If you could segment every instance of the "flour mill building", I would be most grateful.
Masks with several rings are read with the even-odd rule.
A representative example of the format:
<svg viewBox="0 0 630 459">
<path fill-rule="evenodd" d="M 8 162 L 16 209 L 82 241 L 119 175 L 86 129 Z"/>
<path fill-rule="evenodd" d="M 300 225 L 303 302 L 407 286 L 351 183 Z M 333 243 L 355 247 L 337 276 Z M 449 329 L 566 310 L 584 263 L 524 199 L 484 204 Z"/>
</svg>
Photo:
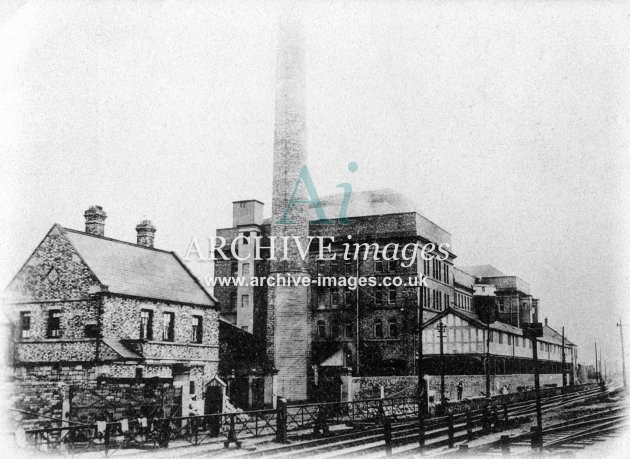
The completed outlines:
<svg viewBox="0 0 630 459">
<path fill-rule="evenodd" d="M 264 204 L 257 200 L 234 201 L 232 226 L 216 231 L 229 244 L 237 238 L 238 257 L 226 260 L 217 257 L 214 275 L 228 277 L 316 278 L 326 276 L 343 277 L 372 276 L 380 279 L 395 276 L 427 276 L 426 285 L 375 286 L 352 289 L 336 286 L 216 286 L 215 291 L 224 318 L 253 336 L 257 344 L 258 365 L 254 376 L 246 368 L 238 378 L 257 381 L 257 391 L 250 391 L 250 400 L 262 400 L 271 405 L 278 395 L 293 400 L 329 398 L 334 400 L 379 395 L 373 388 L 383 384 L 386 394 L 415 393 L 415 375 L 418 370 L 418 323 L 423 325 L 424 367 L 429 376 L 440 374 L 434 328 L 440 321 L 449 327 L 445 335 L 447 368 L 450 381 L 466 380 L 466 395 L 479 395 L 485 366 L 492 368 L 494 389 L 507 384 L 515 388 L 532 385 L 531 342 L 523 337 L 522 326 L 533 321 L 538 314 L 538 300 L 532 297 L 528 285 L 516 276 L 508 276 L 489 266 L 456 267 L 451 234 L 424 216 L 410 199 L 391 189 L 353 193 L 347 215 L 352 224 L 337 219 L 344 198 L 341 194 L 323 198 L 318 210 L 332 220 L 324 222 L 314 209 L 292 203 L 307 200 L 305 186 L 297 186 L 302 168 L 307 164 L 303 40 L 299 25 L 288 20 L 281 29 L 277 75 L 271 218 L 264 219 Z M 416 261 L 406 268 L 400 261 L 381 259 L 382 255 L 350 260 L 339 256 L 333 261 L 318 260 L 315 252 L 304 259 L 294 249 L 285 260 L 271 259 L 268 254 L 262 260 L 244 259 L 256 251 L 256 244 L 269 248 L 269 238 L 285 236 L 306 239 L 310 236 L 336 237 L 331 249 L 341 255 L 341 243 L 351 238 L 353 242 L 378 245 L 416 243 L 420 246 L 448 244 L 446 257 Z M 564 370 L 572 373 L 576 357 L 575 346 L 547 328 L 541 340 L 543 381 L 550 384 L 561 383 L 562 349 L 567 362 Z M 490 295 L 496 298 L 499 317 L 490 327 L 490 357 L 486 352 L 487 327 L 480 321 L 474 297 Z M 283 224 L 290 207 L 292 224 Z"/>
</svg>

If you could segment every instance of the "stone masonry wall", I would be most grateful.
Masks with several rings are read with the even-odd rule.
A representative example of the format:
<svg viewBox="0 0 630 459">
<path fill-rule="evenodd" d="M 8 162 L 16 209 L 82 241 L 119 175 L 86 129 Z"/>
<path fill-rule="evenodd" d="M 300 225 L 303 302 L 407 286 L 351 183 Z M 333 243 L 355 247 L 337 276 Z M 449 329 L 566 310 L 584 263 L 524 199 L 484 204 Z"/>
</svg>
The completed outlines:
<svg viewBox="0 0 630 459">
<path fill-rule="evenodd" d="M 63 235 L 62 227 L 55 225 L 26 263 L 7 287 L 6 295 L 16 301 L 31 300 L 83 298 L 87 296 L 100 286 L 96 278 L 67 239 Z"/>
<path fill-rule="evenodd" d="M 352 378 L 354 400 L 380 398 L 380 385 L 385 386 L 385 397 L 412 396 L 417 395 L 417 376 L 392 376 L 390 377 L 368 377 Z M 485 391 L 485 375 L 445 375 L 445 396 L 451 400 L 457 400 L 457 384 L 461 381 L 464 387 L 463 397 L 478 397 Z M 511 393 L 516 392 L 518 387 L 534 387 L 534 374 L 515 374 L 511 375 L 491 375 L 491 389 L 497 393 L 502 386 L 506 385 Z M 562 385 L 562 378 L 560 374 L 540 374 L 540 381 L 541 387 L 550 384 Z M 440 385 L 440 375 L 428 375 L 430 397 L 434 395 L 439 399 Z"/>
</svg>

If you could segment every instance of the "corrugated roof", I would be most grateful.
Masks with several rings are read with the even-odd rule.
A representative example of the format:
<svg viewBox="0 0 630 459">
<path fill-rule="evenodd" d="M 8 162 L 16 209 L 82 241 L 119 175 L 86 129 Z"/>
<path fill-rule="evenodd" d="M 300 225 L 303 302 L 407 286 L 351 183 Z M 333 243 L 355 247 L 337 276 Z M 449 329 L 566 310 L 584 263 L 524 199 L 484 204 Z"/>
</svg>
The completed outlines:
<svg viewBox="0 0 630 459">
<path fill-rule="evenodd" d="M 110 292 L 146 298 L 211 306 L 216 303 L 174 253 L 151 248 L 64 228 L 66 236 L 102 284 L 107 286 Z"/>
</svg>

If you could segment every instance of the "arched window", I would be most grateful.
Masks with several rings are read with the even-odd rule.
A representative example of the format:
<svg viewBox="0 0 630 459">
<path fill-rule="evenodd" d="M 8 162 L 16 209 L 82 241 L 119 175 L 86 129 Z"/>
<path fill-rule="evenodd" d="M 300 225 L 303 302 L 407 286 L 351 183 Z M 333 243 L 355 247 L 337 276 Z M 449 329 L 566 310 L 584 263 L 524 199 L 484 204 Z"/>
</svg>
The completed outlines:
<svg viewBox="0 0 630 459">
<path fill-rule="evenodd" d="M 376 338 L 383 338 L 383 323 L 382 319 L 378 318 L 375 320 L 374 329 L 374 334 Z"/>
<path fill-rule="evenodd" d="M 398 338 L 398 329 L 397 322 L 395 318 L 391 318 L 388 322 L 389 330 L 389 337 L 392 338 Z"/>
<path fill-rule="evenodd" d="M 317 323 L 317 333 L 319 337 L 324 338 L 326 337 L 326 326 L 325 321 L 321 320 L 320 319 Z"/>
</svg>

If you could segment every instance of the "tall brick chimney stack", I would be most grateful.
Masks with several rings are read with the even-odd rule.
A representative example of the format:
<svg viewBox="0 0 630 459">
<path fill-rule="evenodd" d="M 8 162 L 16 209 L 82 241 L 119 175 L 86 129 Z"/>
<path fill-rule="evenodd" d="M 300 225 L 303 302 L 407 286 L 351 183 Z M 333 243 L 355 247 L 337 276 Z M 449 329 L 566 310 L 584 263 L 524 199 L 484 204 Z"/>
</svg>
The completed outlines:
<svg viewBox="0 0 630 459">
<path fill-rule="evenodd" d="M 287 218 L 296 223 L 290 224 L 278 223 L 283 217 L 301 170 L 307 159 L 305 107 L 304 36 L 299 13 L 294 6 L 281 14 L 279 28 L 276 79 L 276 86 L 271 235 L 278 237 L 287 236 L 300 238 L 303 245 L 308 233 L 308 208 L 303 205 L 294 205 Z M 294 282 L 291 287 L 283 286 L 269 287 L 267 317 L 267 355 L 269 362 L 273 362 L 276 374 L 265 384 L 273 384 L 273 402 L 278 395 L 291 400 L 305 400 L 307 396 L 307 385 L 310 349 L 309 304 L 309 288 Z M 270 274 L 280 278 L 302 278 L 307 276 L 306 261 L 301 258 L 294 242 L 288 245 L 287 260 L 270 261 Z M 305 200 L 306 191 L 302 185 L 294 199 Z"/>
<path fill-rule="evenodd" d="M 106 212 L 102 208 L 101 206 L 95 205 L 85 211 L 84 216 L 86 221 L 85 226 L 85 232 L 89 234 L 100 236 L 104 236 L 104 232 L 105 220 L 107 216 Z"/>
<path fill-rule="evenodd" d="M 144 220 L 136 226 L 137 236 L 137 244 L 147 247 L 154 248 L 154 236 L 156 231 L 156 227 L 152 223 L 150 220 Z"/>
</svg>

